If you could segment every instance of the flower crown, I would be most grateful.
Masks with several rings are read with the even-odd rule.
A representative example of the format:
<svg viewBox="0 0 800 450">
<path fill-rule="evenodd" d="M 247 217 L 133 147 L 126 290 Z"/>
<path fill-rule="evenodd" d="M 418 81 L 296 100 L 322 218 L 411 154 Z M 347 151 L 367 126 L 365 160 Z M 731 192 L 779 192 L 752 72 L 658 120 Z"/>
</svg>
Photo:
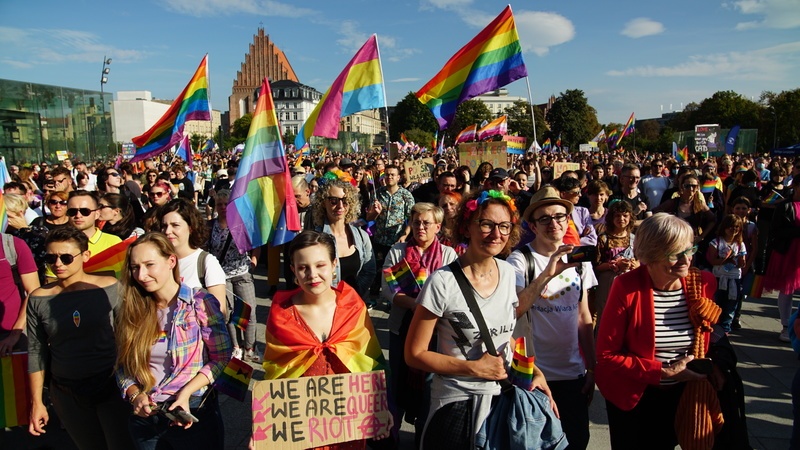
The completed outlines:
<svg viewBox="0 0 800 450">
<path fill-rule="evenodd" d="M 477 210 L 478 206 L 482 204 L 490 198 L 493 198 L 503 200 L 508 206 L 513 213 L 517 210 L 514 199 L 501 191 L 493 190 L 484 190 L 477 198 L 469 200 L 465 203 L 465 207 L 463 215 L 467 219 L 473 212 Z"/>
<path fill-rule="evenodd" d="M 329 171 L 324 174 L 322 178 L 323 182 L 330 180 L 338 180 L 349 183 L 355 187 L 357 186 L 357 183 L 353 177 L 347 172 L 343 171 L 339 169 L 334 169 L 333 171 Z"/>
</svg>

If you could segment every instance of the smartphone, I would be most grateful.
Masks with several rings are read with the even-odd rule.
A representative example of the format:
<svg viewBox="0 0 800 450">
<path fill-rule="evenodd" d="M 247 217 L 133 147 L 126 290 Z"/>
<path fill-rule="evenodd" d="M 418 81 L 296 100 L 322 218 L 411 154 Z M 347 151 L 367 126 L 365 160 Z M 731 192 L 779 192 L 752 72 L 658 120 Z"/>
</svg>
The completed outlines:
<svg viewBox="0 0 800 450">
<path fill-rule="evenodd" d="M 162 414 L 170 420 L 184 425 L 190 423 L 198 423 L 200 420 L 190 413 L 182 409 L 182 407 L 178 406 L 172 410 L 169 410 L 167 405 L 163 405 L 157 411 Z"/>
<path fill-rule="evenodd" d="M 713 364 L 711 358 L 696 358 L 686 364 L 687 369 L 699 374 L 708 375 L 713 372 Z"/>
<path fill-rule="evenodd" d="M 597 248 L 594 246 L 575 246 L 572 252 L 567 255 L 567 263 L 580 262 L 590 262 L 596 259 L 597 252 Z"/>
</svg>

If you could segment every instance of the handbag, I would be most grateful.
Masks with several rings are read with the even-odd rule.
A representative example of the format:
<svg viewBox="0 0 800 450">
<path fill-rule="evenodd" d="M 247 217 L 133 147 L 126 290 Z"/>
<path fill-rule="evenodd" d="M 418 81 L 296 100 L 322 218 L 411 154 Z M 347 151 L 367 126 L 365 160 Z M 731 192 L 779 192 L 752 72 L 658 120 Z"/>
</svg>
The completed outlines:
<svg viewBox="0 0 800 450">
<path fill-rule="evenodd" d="M 494 400 L 488 416 L 475 438 L 476 449 L 487 450 L 525 450 L 529 449 L 562 450 L 569 445 L 559 420 L 552 411 L 550 401 L 546 394 L 538 390 L 528 391 L 512 384 L 508 379 L 498 381 L 501 387 L 501 395 Z M 478 327 L 487 352 L 494 356 L 499 356 L 490 334 L 482 313 L 475 299 L 472 287 L 469 283 L 457 259 L 448 266 L 453 273 Z"/>
</svg>

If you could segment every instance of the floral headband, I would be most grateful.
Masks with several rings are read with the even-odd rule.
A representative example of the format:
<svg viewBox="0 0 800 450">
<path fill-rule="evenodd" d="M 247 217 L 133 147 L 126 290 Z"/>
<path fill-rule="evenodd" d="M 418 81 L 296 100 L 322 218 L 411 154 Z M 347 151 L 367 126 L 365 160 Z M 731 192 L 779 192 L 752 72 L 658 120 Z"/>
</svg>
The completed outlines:
<svg viewBox="0 0 800 450">
<path fill-rule="evenodd" d="M 468 218 L 473 212 L 477 210 L 478 206 L 482 204 L 490 198 L 493 198 L 503 200 L 508 206 L 513 213 L 517 210 L 514 199 L 501 191 L 493 190 L 484 190 L 477 198 L 467 201 L 465 205 L 464 218 Z"/>
<path fill-rule="evenodd" d="M 334 169 L 336 170 L 326 172 L 322 178 L 323 182 L 331 180 L 338 180 L 349 183 L 355 187 L 357 186 L 357 183 L 353 177 L 347 172 L 343 171 L 339 169 Z"/>
</svg>

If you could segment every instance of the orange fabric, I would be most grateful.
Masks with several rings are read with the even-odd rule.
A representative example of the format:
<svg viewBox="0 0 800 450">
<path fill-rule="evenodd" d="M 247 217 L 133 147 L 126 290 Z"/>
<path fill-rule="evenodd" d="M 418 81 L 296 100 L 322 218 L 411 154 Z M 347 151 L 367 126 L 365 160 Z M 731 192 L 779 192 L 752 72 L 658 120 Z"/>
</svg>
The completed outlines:
<svg viewBox="0 0 800 450">
<path fill-rule="evenodd" d="M 571 216 L 569 218 L 568 225 L 563 241 L 564 244 L 568 245 L 581 246 L 580 235 L 574 222 Z"/>
</svg>

